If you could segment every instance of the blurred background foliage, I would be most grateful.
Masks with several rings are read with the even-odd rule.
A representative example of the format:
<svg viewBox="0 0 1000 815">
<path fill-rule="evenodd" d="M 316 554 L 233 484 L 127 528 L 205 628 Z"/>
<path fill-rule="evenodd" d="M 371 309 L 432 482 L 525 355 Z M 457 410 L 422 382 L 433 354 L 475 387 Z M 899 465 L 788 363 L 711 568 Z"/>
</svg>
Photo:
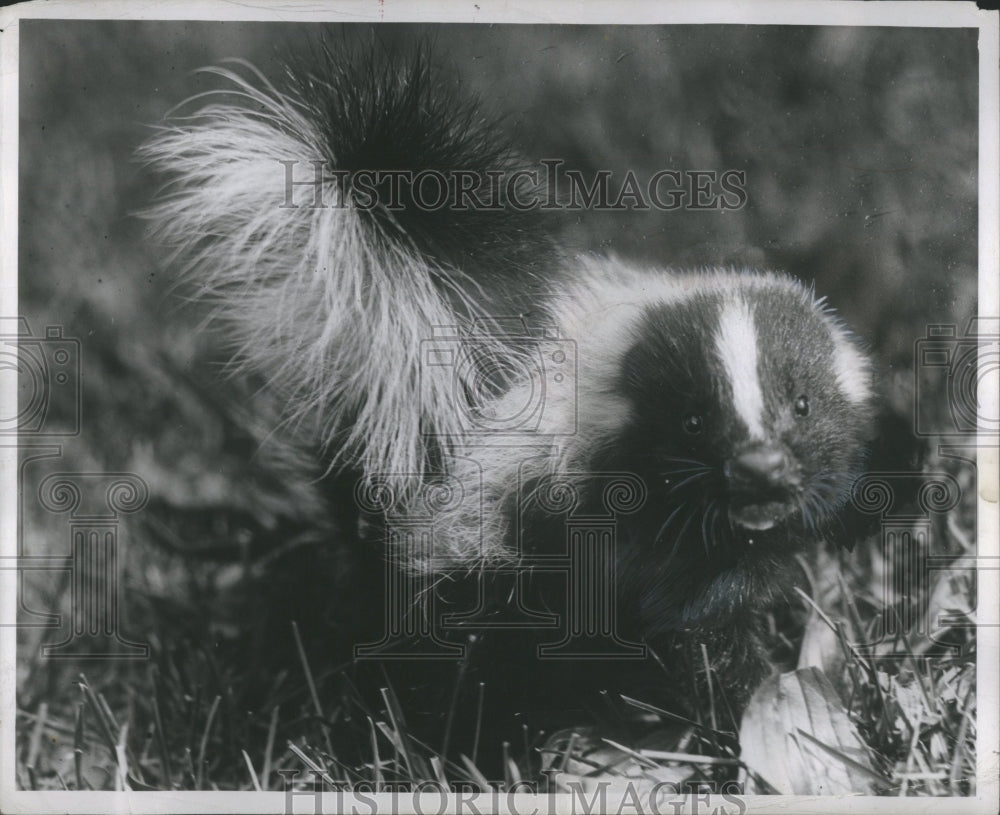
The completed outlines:
<svg viewBox="0 0 1000 815">
<path fill-rule="evenodd" d="M 923 323 L 967 318 L 972 308 L 976 259 L 977 51 L 975 30 L 710 26 L 700 27 L 474 26 L 380 26 L 377 37 L 387 48 L 429 38 L 444 82 L 456 82 L 502 116 L 514 144 L 529 158 L 559 158 L 586 175 L 607 168 L 619 178 L 632 169 L 641 180 L 661 169 L 745 170 L 748 202 L 740 211 L 581 212 L 569 235 L 580 251 L 607 251 L 657 264 L 737 262 L 780 268 L 815 282 L 888 365 L 906 365 Z M 97 329 L 89 314 L 73 323 L 85 308 L 114 321 L 117 330 L 150 331 L 147 314 L 162 314 L 169 277 L 133 214 L 148 202 L 155 184 L 132 159 L 132 151 L 172 107 L 213 82 L 191 71 L 233 57 L 244 58 L 279 79 L 285 55 L 305 51 L 316 27 L 235 23 L 25 22 L 22 27 L 20 292 L 24 306 L 49 312 L 81 336 Z M 359 30 L 328 27 L 331 42 L 356 39 Z"/>
<path fill-rule="evenodd" d="M 570 246 L 658 265 L 732 264 L 783 269 L 816 286 L 875 353 L 892 409 L 909 423 L 913 404 L 913 346 L 931 323 L 957 323 L 960 331 L 975 312 L 977 251 L 977 43 L 975 30 L 746 26 L 379 26 L 374 40 L 388 49 L 430 39 L 442 80 L 482 99 L 523 154 L 533 159 L 556 158 L 588 177 L 601 169 L 645 179 L 660 169 L 746 171 L 747 204 L 737 211 L 574 212 L 560 225 Z M 57 470 L 135 471 L 150 483 L 154 503 L 203 512 L 214 539 L 240 538 L 231 518 L 268 530 L 291 518 L 303 525 L 322 512 L 307 477 L 289 476 L 256 451 L 270 430 L 254 422 L 254 394 L 237 422 L 233 405 L 214 403 L 202 383 L 213 381 L 211 339 L 196 330 L 202 315 L 184 304 L 160 249 L 145 240 L 140 213 L 159 186 L 132 155 L 175 105 L 215 84 L 193 70 L 233 57 L 248 60 L 280 84 L 285 56 L 306 50 L 321 32 L 316 26 L 242 23 L 29 21 L 20 24 L 19 308 L 37 333 L 54 324 L 82 342 L 83 432 L 66 443 Z M 220 630 L 247 623 L 226 618 L 214 599 L 232 573 L 184 563 L 154 547 L 141 547 L 150 529 L 135 527 L 126 537 L 127 631 L 164 652 L 207 621 Z M 66 693 L 75 667 L 36 659 L 46 629 L 24 629 L 18 706 L 31 710 Z M 25 548 L 31 554 L 66 551 L 64 519 L 25 516 Z M 184 683 L 234 688 L 253 679 L 229 676 L 210 653 L 188 661 Z M 66 584 L 35 578 L 26 587 L 33 608 L 59 608 Z M 131 700 L 135 692 L 119 682 L 123 668 L 111 665 L 87 668 L 109 696 Z M 211 693 L 177 703 L 191 723 L 186 739 L 198 741 Z M 368 27 L 325 27 L 331 43 L 372 40 Z M 164 535 L 183 540 L 207 533 L 191 526 Z M 250 723 L 226 719 L 236 744 Z M 51 422 L 58 424 L 72 406 L 53 402 Z M 214 507 L 229 507 L 221 521 Z"/>
</svg>

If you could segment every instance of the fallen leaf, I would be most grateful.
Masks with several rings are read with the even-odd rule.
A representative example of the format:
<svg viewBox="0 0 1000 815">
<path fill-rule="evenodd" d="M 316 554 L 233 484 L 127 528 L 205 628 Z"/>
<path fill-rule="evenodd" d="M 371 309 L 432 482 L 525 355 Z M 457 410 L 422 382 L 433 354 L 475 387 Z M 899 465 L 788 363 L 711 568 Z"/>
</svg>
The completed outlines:
<svg viewBox="0 0 1000 815">
<path fill-rule="evenodd" d="M 770 677 L 754 694 L 744 714 L 740 732 L 741 757 L 747 769 L 744 780 L 748 793 L 766 794 L 768 787 L 781 794 L 811 795 L 873 794 L 882 779 L 873 766 L 869 753 L 848 716 L 839 695 L 823 672 L 814 666 Z"/>
</svg>

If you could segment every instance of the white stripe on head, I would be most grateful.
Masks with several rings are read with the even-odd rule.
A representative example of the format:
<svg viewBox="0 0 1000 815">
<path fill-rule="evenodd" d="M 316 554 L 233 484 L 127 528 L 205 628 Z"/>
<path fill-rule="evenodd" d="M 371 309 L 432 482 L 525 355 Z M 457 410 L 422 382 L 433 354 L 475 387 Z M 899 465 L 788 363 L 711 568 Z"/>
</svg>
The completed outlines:
<svg viewBox="0 0 1000 815">
<path fill-rule="evenodd" d="M 764 400 L 758 373 L 757 334 L 752 314 L 747 304 L 741 300 L 730 300 L 723 304 L 716 336 L 716 351 L 731 387 L 734 408 L 737 414 L 744 422 L 752 438 L 761 439 L 765 436 L 763 426 Z"/>
</svg>

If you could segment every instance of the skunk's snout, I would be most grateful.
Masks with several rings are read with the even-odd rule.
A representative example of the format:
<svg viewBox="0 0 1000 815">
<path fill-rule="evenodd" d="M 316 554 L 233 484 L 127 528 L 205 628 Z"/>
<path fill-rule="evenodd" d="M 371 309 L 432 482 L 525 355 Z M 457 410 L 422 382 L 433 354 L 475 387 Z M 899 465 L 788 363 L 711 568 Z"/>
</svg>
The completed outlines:
<svg viewBox="0 0 1000 815">
<path fill-rule="evenodd" d="M 725 466 L 725 474 L 730 484 L 736 491 L 768 489 L 787 487 L 793 481 L 790 461 L 787 453 L 780 447 L 763 444 L 752 447 L 743 451 L 729 460 Z"/>
<path fill-rule="evenodd" d="M 788 452 L 778 445 L 764 443 L 743 449 L 726 462 L 724 469 L 730 492 L 730 518 L 736 525 L 747 529 L 760 530 L 769 529 L 788 515 L 793 509 L 792 495 L 799 482 L 798 475 Z"/>
</svg>

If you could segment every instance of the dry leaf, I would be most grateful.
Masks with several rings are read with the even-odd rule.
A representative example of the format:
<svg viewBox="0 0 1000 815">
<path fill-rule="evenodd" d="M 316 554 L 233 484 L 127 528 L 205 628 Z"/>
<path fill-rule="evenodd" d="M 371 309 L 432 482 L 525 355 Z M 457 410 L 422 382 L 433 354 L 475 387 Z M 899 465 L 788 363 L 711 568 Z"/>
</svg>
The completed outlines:
<svg viewBox="0 0 1000 815">
<path fill-rule="evenodd" d="M 843 669 L 846 660 L 843 647 L 837 634 L 813 608 L 810 613 L 802 639 L 797 668 L 815 667 L 824 671 L 828 677 L 838 676 Z"/>
<path fill-rule="evenodd" d="M 811 667 L 771 677 L 757 690 L 745 711 L 740 731 L 741 757 L 750 772 L 746 780 L 748 792 L 759 794 L 774 791 L 782 794 L 809 795 L 873 794 L 880 778 L 872 766 L 870 757 L 833 686 L 821 670 Z M 773 790 L 758 782 L 758 777 L 764 780 Z"/>
</svg>

